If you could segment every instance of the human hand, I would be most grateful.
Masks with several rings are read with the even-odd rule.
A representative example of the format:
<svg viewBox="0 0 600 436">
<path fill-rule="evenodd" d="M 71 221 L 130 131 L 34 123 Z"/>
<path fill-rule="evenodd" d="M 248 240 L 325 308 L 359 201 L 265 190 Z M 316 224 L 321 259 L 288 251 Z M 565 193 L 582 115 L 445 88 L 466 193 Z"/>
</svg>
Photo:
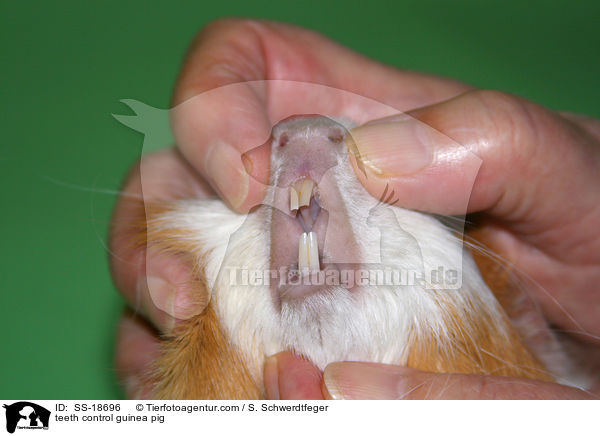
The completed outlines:
<svg viewBox="0 0 600 436">
<path fill-rule="evenodd" d="M 320 83 L 369 97 L 403 111 L 444 101 L 468 90 L 467 86 L 452 81 L 397 70 L 366 59 L 310 31 L 281 24 L 234 20 L 217 22 L 199 34 L 192 46 L 175 90 L 174 103 L 178 108 L 173 114 L 173 127 L 179 148 L 147 156 L 140 165 L 153 169 L 144 172 L 143 184 L 144 200 L 167 200 L 184 196 L 199 197 L 212 194 L 211 185 L 235 210 L 244 211 L 261 201 L 263 184 L 268 174 L 268 153 L 253 156 L 251 178 L 241 163 L 240 154 L 264 142 L 273 123 L 289 113 L 303 113 L 303 96 L 293 89 L 277 93 L 256 94 L 251 86 L 245 91 L 238 87 L 235 93 L 220 93 L 208 105 L 196 105 L 191 97 L 222 86 L 256 80 L 280 79 Z M 126 315 L 121 325 L 116 359 L 119 372 L 125 381 L 127 396 L 143 396 L 147 391 L 140 376 L 157 354 L 157 332 L 169 331 L 178 319 L 187 318 L 201 312 L 208 299 L 189 292 L 190 266 L 180 259 L 132 248 L 127 243 L 132 220 L 142 216 L 143 206 L 128 199 L 141 195 L 142 184 L 137 168 L 129 178 L 115 212 L 111 235 L 111 264 L 116 284 L 127 300 L 151 326 L 138 316 Z M 290 101 L 298 102 L 297 106 L 282 104 Z"/>
<path fill-rule="evenodd" d="M 453 81 L 397 70 L 362 57 L 311 31 L 283 24 L 241 20 L 225 20 L 211 24 L 199 34 L 192 44 L 175 89 L 172 123 L 178 147 L 145 156 L 128 177 L 114 213 L 110 235 L 111 267 L 115 284 L 135 312 L 127 312 L 120 325 L 116 356 L 116 366 L 128 397 L 147 396 L 148 388 L 141 377 L 158 354 L 158 334 L 169 331 L 178 319 L 186 318 L 202 312 L 209 298 L 190 293 L 190 266 L 181 259 L 130 246 L 133 228 L 144 216 L 144 206 L 139 200 L 143 194 L 144 202 L 165 201 L 185 197 L 203 197 L 213 194 L 212 187 L 236 210 L 243 211 L 260 202 L 264 183 L 268 176 L 268 154 L 253 156 L 253 177 L 249 177 L 241 163 L 240 154 L 265 142 L 273 123 L 288 115 L 314 110 L 315 102 L 298 87 L 279 88 L 277 93 L 257 94 L 251 83 L 245 88 L 247 81 L 280 79 L 316 83 L 342 89 L 386 103 L 400 111 L 444 100 L 467 90 L 467 86 Z M 327 113 L 343 107 L 344 101 L 328 101 Z M 376 111 L 369 115 L 370 107 L 357 107 L 366 116 L 378 116 Z"/>
<path fill-rule="evenodd" d="M 584 117 L 557 113 L 520 98 L 493 91 L 471 91 L 444 102 L 410 111 L 405 115 L 372 122 L 351 130 L 352 146 L 365 169 L 355 172 L 372 195 L 378 195 L 387 185 L 394 191 L 397 204 L 414 209 L 442 214 L 462 214 L 465 192 L 471 193 L 466 212 L 476 213 L 487 243 L 526 276 L 527 291 L 538 302 L 547 321 L 568 342 L 570 357 L 579 358 L 595 369 L 600 362 L 600 225 L 600 121 Z M 502 377 L 450 374 L 431 374 L 411 369 L 370 363 L 341 362 L 329 365 L 324 372 L 323 394 L 326 398 L 385 399 L 408 398 L 555 398 L 594 398 L 600 388 L 598 383 L 587 392 L 552 383 Z M 311 381 L 311 386 L 302 385 L 301 392 L 318 392 L 320 373 L 308 362 L 287 352 L 271 358 L 264 372 L 271 398 L 300 398 L 298 378 Z M 476 181 L 464 176 L 472 171 L 474 154 L 482 161 Z"/>
<path fill-rule="evenodd" d="M 588 392 L 559 384 L 528 379 L 467 374 L 452 374 L 430 373 L 405 367 L 365 362 L 338 362 L 328 365 L 323 373 L 310 362 L 290 352 L 283 352 L 269 358 L 265 366 L 264 376 L 267 399 L 276 400 L 303 400 L 338 399 L 381 400 L 410 399 L 465 399 L 474 400 L 497 399 L 598 399 L 598 390 Z"/>
</svg>

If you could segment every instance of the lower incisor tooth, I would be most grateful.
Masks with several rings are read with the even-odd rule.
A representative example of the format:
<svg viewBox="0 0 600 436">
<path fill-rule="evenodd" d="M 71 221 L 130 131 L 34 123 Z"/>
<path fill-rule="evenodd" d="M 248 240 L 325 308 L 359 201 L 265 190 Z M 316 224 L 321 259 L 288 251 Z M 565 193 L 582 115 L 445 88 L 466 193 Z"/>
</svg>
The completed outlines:
<svg viewBox="0 0 600 436">
<path fill-rule="evenodd" d="M 308 235 L 308 248 L 309 270 L 312 272 L 316 271 L 320 271 L 319 255 L 318 250 L 318 245 L 317 236 L 315 232 L 310 232 Z"/>
<path fill-rule="evenodd" d="M 306 274 L 309 270 L 309 262 L 308 239 L 308 234 L 305 232 L 300 235 L 299 241 L 298 256 L 298 269 L 301 274 Z"/>
<path fill-rule="evenodd" d="M 315 232 L 305 232 L 300 235 L 299 241 L 298 258 L 298 269 L 301 275 L 305 275 L 314 272 L 320 271 L 320 267 L 317 236 Z"/>
</svg>

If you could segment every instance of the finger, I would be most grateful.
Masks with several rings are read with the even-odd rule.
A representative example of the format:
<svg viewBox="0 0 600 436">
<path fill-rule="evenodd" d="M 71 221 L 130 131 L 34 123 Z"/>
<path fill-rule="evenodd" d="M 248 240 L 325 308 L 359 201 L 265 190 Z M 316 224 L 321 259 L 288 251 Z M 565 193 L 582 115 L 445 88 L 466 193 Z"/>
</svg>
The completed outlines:
<svg viewBox="0 0 600 436">
<path fill-rule="evenodd" d="M 466 399 L 474 400 L 497 399 L 595 399 L 592 395 L 584 391 L 557 384 L 526 379 L 490 376 L 454 374 L 434 374 L 406 368 L 389 365 L 366 363 L 345 362 L 331 364 L 324 370 L 324 385 L 327 391 L 327 396 L 333 399 Z"/>
<path fill-rule="evenodd" d="M 121 320 L 118 330 L 115 363 L 117 373 L 123 387 L 127 399 L 137 399 L 148 398 L 151 388 L 146 380 L 151 367 L 151 363 L 159 356 L 159 340 L 156 334 L 148 324 L 140 318 L 134 316 L 131 312 L 127 312 Z"/>
<path fill-rule="evenodd" d="M 549 246 L 558 258 L 568 253 L 564 250 L 572 241 L 559 241 L 557 235 L 540 230 L 582 222 L 582 218 L 591 223 L 600 219 L 596 190 L 589 188 L 600 184 L 600 148 L 588 134 L 570 121 L 533 103 L 496 91 L 472 91 L 442 103 L 412 111 L 399 121 L 380 122 L 358 127 L 351 132 L 351 142 L 365 165 L 366 175 L 356 171 L 366 188 L 377 197 L 387 185 L 394 190 L 398 203 L 409 208 L 444 214 L 458 214 L 483 210 L 511 225 L 511 229 L 527 237 L 537 246 Z M 579 247 L 578 253 L 568 252 L 570 262 L 582 259 L 572 258 L 573 254 L 595 253 L 600 261 L 600 241 L 593 239 L 594 246 Z"/>
<path fill-rule="evenodd" d="M 169 203 L 178 198 L 202 198 L 210 194 L 210 189 L 175 150 L 171 149 L 146 156 L 132 171 L 127 180 L 114 212 L 109 238 L 111 271 L 116 286 L 134 310 L 145 316 L 161 331 L 165 332 L 170 330 L 177 319 L 186 319 L 201 312 L 208 301 L 208 296 L 199 294 L 191 273 L 192 268 L 183 258 L 156 252 L 152 247 L 147 248 L 145 243 L 146 209 L 148 205 Z"/>
<path fill-rule="evenodd" d="M 320 113 L 326 115 L 352 115 L 356 118 L 382 116 L 381 107 L 375 109 L 370 99 L 380 102 L 380 106 L 393 107 L 396 112 L 443 100 L 466 90 L 467 86 L 453 81 L 397 70 L 362 57 L 314 32 L 284 24 L 246 20 L 220 20 L 206 27 L 198 36 L 190 49 L 175 90 L 172 124 L 177 143 L 191 163 L 236 210 L 245 210 L 261 201 L 268 174 L 268 148 L 251 163 L 257 178 L 248 177 L 240 158 L 241 154 L 262 144 L 268 139 L 273 124 L 290 115 L 302 113 Z"/>
<path fill-rule="evenodd" d="M 526 100 L 495 91 L 472 91 L 444 102 L 412 111 L 404 117 L 368 124 L 352 130 L 349 142 L 365 172 L 357 169 L 356 173 L 372 196 L 379 196 L 387 187 L 394 191 L 394 200 L 403 207 L 442 214 L 463 214 L 467 212 L 483 211 L 494 219 L 490 242 L 498 252 L 525 271 L 536 284 L 532 289 L 536 294 L 547 318 L 563 328 L 584 333 L 589 337 L 598 336 L 600 314 L 599 295 L 588 286 L 599 279 L 597 269 L 590 266 L 600 263 L 600 238 L 596 229 L 600 218 L 600 206 L 596 187 L 600 185 L 600 148 L 591 127 L 587 128 Z"/>
<path fill-rule="evenodd" d="M 600 120 L 591 117 L 586 115 L 570 113 L 568 112 L 558 112 L 562 117 L 569 120 L 586 131 L 598 141 L 600 141 Z"/>
<path fill-rule="evenodd" d="M 166 333 L 171 331 L 178 320 L 186 320 L 202 312 L 208 303 L 210 297 L 206 291 L 194 277 L 192 272 L 193 268 L 188 261 L 183 258 L 160 252 L 149 246 L 146 250 L 145 263 L 145 274 L 137 278 L 136 287 L 136 301 L 133 306 L 150 321 L 160 331 Z"/>
<path fill-rule="evenodd" d="M 322 378 L 322 374 L 320 370 L 307 360 L 291 352 L 283 352 L 276 355 L 269 357 L 265 363 L 264 374 L 265 389 L 267 398 L 272 400 L 323 399 L 323 395 L 321 390 Z"/>
</svg>

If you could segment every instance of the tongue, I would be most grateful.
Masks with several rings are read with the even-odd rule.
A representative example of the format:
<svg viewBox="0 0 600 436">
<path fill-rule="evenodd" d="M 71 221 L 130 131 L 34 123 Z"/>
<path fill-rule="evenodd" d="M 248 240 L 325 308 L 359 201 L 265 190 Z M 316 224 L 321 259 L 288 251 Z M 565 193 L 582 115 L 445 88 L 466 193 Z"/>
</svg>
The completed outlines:
<svg viewBox="0 0 600 436">
<path fill-rule="evenodd" d="M 309 206 L 300 208 L 297 216 L 300 223 L 305 232 L 310 232 L 320 212 L 321 208 L 315 198 L 312 198 Z"/>
</svg>

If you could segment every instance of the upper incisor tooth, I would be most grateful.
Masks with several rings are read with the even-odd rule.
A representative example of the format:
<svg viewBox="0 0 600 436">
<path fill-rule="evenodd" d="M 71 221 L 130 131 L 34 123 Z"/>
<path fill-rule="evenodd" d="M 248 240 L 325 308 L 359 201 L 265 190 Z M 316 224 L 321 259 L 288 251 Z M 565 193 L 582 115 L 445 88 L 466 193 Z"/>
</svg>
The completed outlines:
<svg viewBox="0 0 600 436">
<path fill-rule="evenodd" d="M 299 207 L 299 201 L 298 194 L 295 188 L 294 187 L 290 187 L 290 210 L 293 211 L 298 209 Z"/>
<path fill-rule="evenodd" d="M 300 182 L 299 197 L 299 207 L 309 206 L 312 195 L 314 185 L 314 181 L 310 178 L 306 178 Z"/>
</svg>

